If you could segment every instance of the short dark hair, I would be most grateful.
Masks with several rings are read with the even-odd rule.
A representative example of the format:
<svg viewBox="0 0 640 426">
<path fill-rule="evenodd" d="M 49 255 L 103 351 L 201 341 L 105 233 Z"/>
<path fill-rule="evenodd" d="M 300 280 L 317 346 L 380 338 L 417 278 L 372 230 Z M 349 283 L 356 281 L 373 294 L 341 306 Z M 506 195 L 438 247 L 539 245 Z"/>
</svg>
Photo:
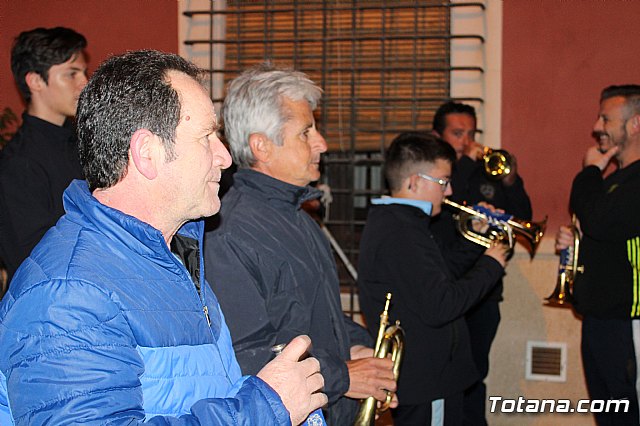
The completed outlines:
<svg viewBox="0 0 640 426">
<path fill-rule="evenodd" d="M 623 97 L 626 102 L 626 106 L 631 110 L 627 112 L 634 114 L 640 114 L 640 85 L 627 84 L 625 85 L 612 85 L 602 89 L 600 102 L 613 97 Z"/>
<path fill-rule="evenodd" d="M 477 122 L 476 112 L 474 107 L 466 104 L 450 101 L 441 105 L 436 112 L 433 119 L 433 124 L 432 128 L 440 135 L 442 135 L 446 127 L 446 116 L 450 114 L 466 114 L 472 117 Z"/>
<path fill-rule="evenodd" d="M 161 138 L 169 160 L 174 158 L 175 133 L 180 117 L 181 103 L 177 93 L 167 80 L 167 73 L 172 70 L 184 73 L 198 81 L 202 73 L 201 69 L 178 55 L 151 50 L 139 50 L 112 57 L 101 64 L 81 93 L 78 104 L 77 125 L 80 160 L 90 189 L 108 188 L 119 182 L 126 173 L 131 135 L 139 129 L 147 129 Z"/>
<path fill-rule="evenodd" d="M 384 172 L 391 192 L 399 190 L 404 179 L 411 175 L 415 166 L 425 162 L 433 164 L 439 159 L 445 160 L 451 164 L 455 164 L 456 156 L 455 150 L 446 142 L 440 138 L 428 132 L 405 132 L 396 136 L 387 150 L 385 155 Z"/>
<path fill-rule="evenodd" d="M 25 79 L 26 75 L 30 72 L 34 72 L 41 76 L 48 84 L 48 72 L 51 67 L 66 62 L 87 47 L 87 42 L 84 36 L 73 30 L 65 27 L 45 28 L 40 27 L 20 33 L 15 39 L 11 51 L 11 69 L 19 90 L 27 103 L 31 102 L 31 93 Z"/>
</svg>

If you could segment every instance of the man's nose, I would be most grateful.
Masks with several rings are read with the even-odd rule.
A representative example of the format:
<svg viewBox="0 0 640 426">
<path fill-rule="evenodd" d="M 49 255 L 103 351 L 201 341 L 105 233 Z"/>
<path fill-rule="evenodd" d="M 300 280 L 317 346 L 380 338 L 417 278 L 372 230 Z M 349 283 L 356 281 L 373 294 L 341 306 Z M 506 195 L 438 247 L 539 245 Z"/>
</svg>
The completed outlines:
<svg viewBox="0 0 640 426">
<path fill-rule="evenodd" d="M 445 196 L 449 196 L 452 195 L 452 190 L 451 183 L 449 183 L 446 187 L 444 193 Z"/>
<path fill-rule="evenodd" d="M 229 168 L 232 163 L 232 159 L 229 151 L 216 134 L 211 142 L 211 148 L 213 152 L 213 161 L 215 166 L 219 166 L 223 169 Z"/>
<path fill-rule="evenodd" d="M 593 131 L 596 132 L 601 132 L 604 130 L 603 126 L 603 122 L 602 118 L 598 118 L 594 124 L 593 127 Z"/>
<path fill-rule="evenodd" d="M 318 131 L 316 140 L 314 142 L 316 146 L 317 151 L 321 153 L 323 153 L 327 151 L 328 147 L 327 143 L 323 136 L 322 136 Z"/>
</svg>

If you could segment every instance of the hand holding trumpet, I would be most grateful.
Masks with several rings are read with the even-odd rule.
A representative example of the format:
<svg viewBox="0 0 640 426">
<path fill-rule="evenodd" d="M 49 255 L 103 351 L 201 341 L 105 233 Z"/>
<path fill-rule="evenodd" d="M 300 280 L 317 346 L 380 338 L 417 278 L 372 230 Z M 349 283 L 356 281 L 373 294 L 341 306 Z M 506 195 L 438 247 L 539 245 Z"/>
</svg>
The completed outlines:
<svg viewBox="0 0 640 426">
<path fill-rule="evenodd" d="M 515 183 L 517 178 L 517 161 L 514 155 L 504 150 L 496 150 L 482 145 L 475 141 L 472 141 L 464 146 L 463 155 L 467 156 L 473 160 L 484 160 L 485 175 L 489 178 L 495 180 L 501 180 L 504 186 L 509 187 Z"/>
<path fill-rule="evenodd" d="M 510 251 L 509 245 L 503 242 L 495 242 L 486 249 L 484 254 L 493 258 L 500 263 L 503 268 L 505 268 Z M 473 230 L 478 233 L 484 234 L 489 230 L 490 224 L 486 218 L 476 217 L 471 220 Z M 500 209 L 496 209 L 493 205 L 485 202 L 480 202 L 477 204 L 492 213 L 505 214 L 504 210 Z"/>
</svg>

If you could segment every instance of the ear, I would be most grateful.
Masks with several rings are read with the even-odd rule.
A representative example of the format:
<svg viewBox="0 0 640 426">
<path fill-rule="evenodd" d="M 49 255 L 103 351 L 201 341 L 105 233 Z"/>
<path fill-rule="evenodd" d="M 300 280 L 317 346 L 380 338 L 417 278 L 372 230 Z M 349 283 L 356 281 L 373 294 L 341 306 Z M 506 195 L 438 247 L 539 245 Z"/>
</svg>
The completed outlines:
<svg viewBox="0 0 640 426">
<path fill-rule="evenodd" d="M 639 114 L 635 114 L 631 119 L 631 122 L 632 128 L 635 133 L 640 133 L 640 116 Z"/>
<path fill-rule="evenodd" d="M 262 163 L 268 163 L 271 157 L 274 145 L 272 141 L 267 138 L 263 133 L 252 133 L 249 137 L 249 145 L 252 152 L 257 162 Z"/>
<path fill-rule="evenodd" d="M 415 193 L 417 190 L 418 183 L 419 177 L 415 174 L 413 174 L 406 178 L 404 184 L 403 182 L 403 187 L 407 190 Z"/>
<path fill-rule="evenodd" d="M 141 175 L 150 180 L 156 179 L 158 173 L 158 163 L 163 160 L 163 150 L 162 143 L 159 137 L 147 129 L 138 129 L 131 137 L 129 150 L 130 160 Z"/>
<path fill-rule="evenodd" d="M 35 72 L 31 71 L 25 75 L 25 81 L 29 89 L 32 94 L 40 91 L 47 85 L 41 75 Z"/>
</svg>

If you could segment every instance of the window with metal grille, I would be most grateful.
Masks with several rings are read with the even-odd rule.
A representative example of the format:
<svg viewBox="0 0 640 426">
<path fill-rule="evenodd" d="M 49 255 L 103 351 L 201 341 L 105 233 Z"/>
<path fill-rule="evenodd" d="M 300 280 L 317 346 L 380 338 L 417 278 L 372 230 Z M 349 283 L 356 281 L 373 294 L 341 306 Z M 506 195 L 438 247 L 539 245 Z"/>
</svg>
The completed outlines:
<svg viewBox="0 0 640 426">
<path fill-rule="evenodd" d="M 236 0 L 207 2 L 208 8 L 185 10 L 184 15 L 209 25 L 207 36 L 189 38 L 183 41 L 191 51 L 208 57 L 208 67 L 211 78 L 211 93 L 215 102 L 220 102 L 223 96 L 222 87 L 244 69 L 266 60 L 305 72 L 323 88 L 324 96 L 316 115 L 318 127 L 325 136 L 329 147 L 324 159 L 323 181 L 331 187 L 332 203 L 325 208 L 325 223 L 349 261 L 357 265 L 357 249 L 369 199 L 384 192 L 381 164 L 385 148 L 397 133 L 405 130 L 430 129 L 432 117 L 438 106 L 449 98 L 450 74 L 450 42 L 452 38 L 481 38 L 480 36 L 450 35 L 450 8 L 464 6 L 484 7 L 481 3 L 452 3 L 448 0 L 266 0 L 262 1 Z M 353 294 L 353 277 L 342 257 L 338 261 L 342 284 Z"/>
</svg>

